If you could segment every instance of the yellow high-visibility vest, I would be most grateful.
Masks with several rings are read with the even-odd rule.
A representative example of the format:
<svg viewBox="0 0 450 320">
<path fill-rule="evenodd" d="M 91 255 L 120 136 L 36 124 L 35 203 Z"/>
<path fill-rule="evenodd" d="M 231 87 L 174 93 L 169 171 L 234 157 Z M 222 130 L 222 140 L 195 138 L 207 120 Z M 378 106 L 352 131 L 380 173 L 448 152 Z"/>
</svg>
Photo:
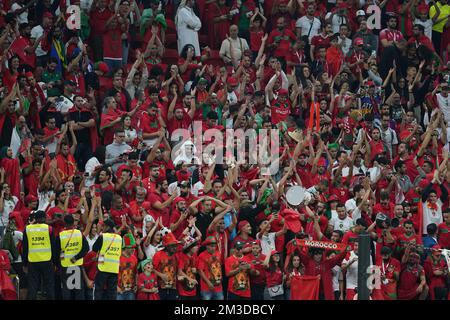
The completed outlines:
<svg viewBox="0 0 450 320">
<path fill-rule="evenodd" d="M 51 248 L 51 244 L 49 230 L 49 226 L 46 224 L 34 224 L 26 226 L 26 231 L 28 242 L 28 258 L 29 262 L 43 262 L 50 261 L 52 255 Z"/>
<path fill-rule="evenodd" d="M 122 248 L 122 239 L 120 235 L 109 233 L 103 233 L 103 241 L 98 260 L 98 269 L 103 272 L 113 273 L 118 274 L 119 270 L 120 260 Z"/>
<path fill-rule="evenodd" d="M 79 230 L 73 229 L 71 230 L 65 230 L 60 233 L 61 251 L 61 265 L 64 267 L 79 266 L 83 264 L 83 258 L 79 259 L 73 264 L 70 260 L 79 253 L 82 249 L 83 236 Z"/>
</svg>

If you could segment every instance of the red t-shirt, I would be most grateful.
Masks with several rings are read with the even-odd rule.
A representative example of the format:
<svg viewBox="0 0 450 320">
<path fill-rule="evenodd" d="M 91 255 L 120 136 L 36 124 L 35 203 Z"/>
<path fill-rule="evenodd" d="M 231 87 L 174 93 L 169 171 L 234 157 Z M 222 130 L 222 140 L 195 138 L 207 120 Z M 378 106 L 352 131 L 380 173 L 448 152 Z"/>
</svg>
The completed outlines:
<svg viewBox="0 0 450 320">
<path fill-rule="evenodd" d="M 162 209 L 164 210 L 159 210 L 154 207 L 153 204 L 159 201 L 161 204 L 165 202 L 169 197 L 167 194 L 164 194 L 150 193 L 148 197 L 148 201 L 152 204 L 151 211 L 150 211 L 155 219 L 159 218 L 157 217 L 162 217 L 162 224 L 165 226 L 169 226 L 170 218 L 170 212 L 169 207 Z"/>
<path fill-rule="evenodd" d="M 238 296 L 242 297 L 251 298 L 250 281 L 249 270 L 242 270 L 237 274 L 229 278 L 228 287 L 228 291 Z M 245 262 L 251 264 L 251 259 L 247 256 L 243 256 L 239 258 L 233 255 L 226 259 L 225 264 L 225 270 L 227 274 L 233 270 L 238 268 L 238 267 L 241 262 Z"/>
<path fill-rule="evenodd" d="M 213 292 L 219 292 L 223 291 L 222 286 L 222 265 L 220 253 L 217 251 L 212 254 L 205 250 L 199 255 L 197 269 L 202 271 L 205 275 L 208 280 L 215 286 Z M 200 287 L 201 291 L 210 291 L 210 290 L 206 282 L 200 277 Z"/>
<path fill-rule="evenodd" d="M 438 242 L 442 247 L 446 249 L 450 249 L 450 228 L 445 222 L 438 225 Z"/>
<path fill-rule="evenodd" d="M 177 254 L 178 265 L 178 269 L 184 272 L 188 276 L 193 279 L 196 279 L 195 275 L 192 271 L 192 269 L 195 269 L 197 265 L 197 255 L 191 256 L 181 252 Z M 187 280 L 177 281 L 177 287 L 179 295 L 184 296 L 192 297 L 196 296 L 196 291 L 197 285 L 189 284 Z"/>
<path fill-rule="evenodd" d="M 295 41 L 296 37 L 293 32 L 288 29 L 285 29 L 281 32 L 277 29 L 271 31 L 269 35 L 268 42 L 269 44 L 273 44 L 276 40 L 279 40 L 278 44 L 273 54 L 276 57 L 286 57 L 289 51 L 291 42 Z"/>
<path fill-rule="evenodd" d="M 264 260 L 265 261 L 266 257 L 264 254 L 260 254 L 257 258 L 251 253 L 250 252 L 247 256 L 251 262 L 252 266 L 252 270 L 253 269 L 260 272 L 258 276 L 252 275 L 251 276 L 250 280 L 252 284 L 256 284 L 261 285 L 266 283 L 266 270 L 263 264 Z"/>
<path fill-rule="evenodd" d="M 160 251 L 156 252 L 153 258 L 153 265 L 155 270 L 168 276 L 168 281 L 164 282 L 161 278 L 158 279 L 160 288 L 171 289 L 176 289 L 177 277 L 177 259 L 176 255 L 169 256 L 165 250 Z"/>
<path fill-rule="evenodd" d="M 277 124 L 282 121 L 283 121 L 289 116 L 291 107 L 290 102 L 287 100 L 286 102 L 282 103 L 277 99 L 273 99 L 271 102 L 271 116 L 272 124 Z"/>
<path fill-rule="evenodd" d="M 55 237 L 59 235 L 60 232 L 64 230 L 64 224 L 63 220 L 60 220 L 51 224 L 53 228 Z M 47 216 L 51 219 L 54 219 L 55 214 L 59 214 L 64 215 L 65 213 L 65 211 L 57 207 L 52 207 L 54 208 L 50 208 L 47 212 Z"/>
</svg>

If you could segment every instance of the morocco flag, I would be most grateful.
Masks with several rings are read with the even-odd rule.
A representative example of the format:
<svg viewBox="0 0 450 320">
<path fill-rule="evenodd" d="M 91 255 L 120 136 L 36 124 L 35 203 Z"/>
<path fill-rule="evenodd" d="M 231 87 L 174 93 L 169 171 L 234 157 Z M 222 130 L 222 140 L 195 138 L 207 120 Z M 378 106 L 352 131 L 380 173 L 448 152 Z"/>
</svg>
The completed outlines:
<svg viewBox="0 0 450 320">
<path fill-rule="evenodd" d="M 316 276 L 294 276 L 291 281 L 291 293 L 290 300 L 318 300 L 319 298 L 320 279 L 320 275 Z"/>
</svg>

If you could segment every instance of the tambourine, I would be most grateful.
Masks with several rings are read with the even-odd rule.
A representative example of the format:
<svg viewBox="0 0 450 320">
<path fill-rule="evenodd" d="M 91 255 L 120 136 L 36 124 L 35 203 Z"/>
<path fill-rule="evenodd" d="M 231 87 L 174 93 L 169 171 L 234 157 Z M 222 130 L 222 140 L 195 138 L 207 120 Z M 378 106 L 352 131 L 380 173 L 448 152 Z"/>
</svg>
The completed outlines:
<svg viewBox="0 0 450 320">
<path fill-rule="evenodd" d="M 304 187 L 298 186 L 293 186 L 291 187 L 290 187 L 286 194 L 286 199 L 289 204 L 293 206 L 297 206 L 301 204 L 305 198 L 306 194 L 306 190 Z"/>
</svg>

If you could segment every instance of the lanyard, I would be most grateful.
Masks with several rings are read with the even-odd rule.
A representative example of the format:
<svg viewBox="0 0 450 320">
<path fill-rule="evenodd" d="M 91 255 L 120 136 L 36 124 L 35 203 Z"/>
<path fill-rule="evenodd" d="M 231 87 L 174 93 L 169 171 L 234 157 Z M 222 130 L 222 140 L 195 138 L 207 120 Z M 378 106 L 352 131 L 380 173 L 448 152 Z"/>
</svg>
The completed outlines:
<svg viewBox="0 0 450 320">
<path fill-rule="evenodd" d="M 387 263 L 386 268 L 383 261 L 382 262 L 382 271 L 383 275 L 386 275 L 386 269 L 388 269 L 390 264 L 391 263 Z"/>
<path fill-rule="evenodd" d="M 70 235 L 68 242 L 67 242 L 65 247 L 64 250 L 64 252 L 67 248 L 70 242 L 70 240 L 71 240 L 74 233 L 75 229 L 73 229 L 71 234 Z"/>
<path fill-rule="evenodd" d="M 113 238 L 110 243 L 108 247 L 105 252 L 105 254 L 109 251 L 113 243 L 115 242 L 116 234 L 114 234 Z"/>
</svg>

